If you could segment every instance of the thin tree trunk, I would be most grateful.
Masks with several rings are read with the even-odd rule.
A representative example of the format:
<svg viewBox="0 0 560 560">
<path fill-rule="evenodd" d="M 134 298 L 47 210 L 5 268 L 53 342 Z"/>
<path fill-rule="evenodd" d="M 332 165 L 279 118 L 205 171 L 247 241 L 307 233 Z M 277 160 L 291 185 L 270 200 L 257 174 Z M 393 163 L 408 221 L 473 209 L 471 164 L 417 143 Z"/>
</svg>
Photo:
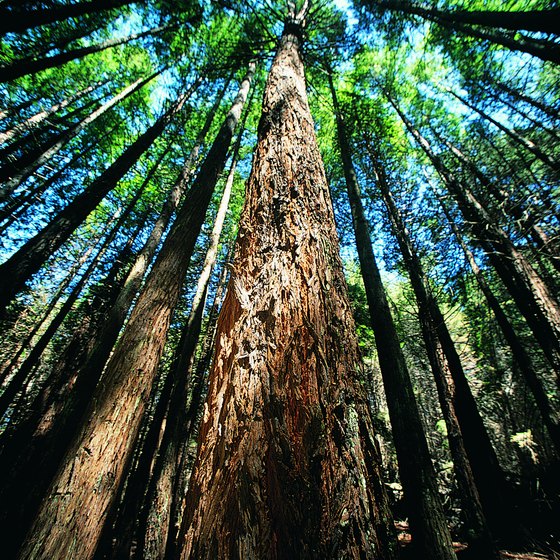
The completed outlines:
<svg viewBox="0 0 560 560">
<path fill-rule="evenodd" d="M 546 10 L 509 11 L 493 10 L 466 10 L 456 9 L 449 11 L 438 10 L 433 8 L 423 8 L 406 1 L 398 0 L 383 0 L 378 3 L 380 9 L 392 9 L 422 16 L 428 19 L 438 19 L 455 23 L 471 24 L 502 29 L 532 31 L 556 34 L 560 34 L 560 26 L 557 21 L 560 16 L 560 8 L 554 8 Z"/>
<path fill-rule="evenodd" d="M 425 345 L 438 392 L 440 406 L 446 423 L 449 445 L 454 467 L 459 492 L 461 496 L 462 511 L 465 518 L 470 551 L 485 558 L 497 557 L 479 493 L 465 446 L 459 419 L 457 415 L 455 401 L 459 397 L 447 357 L 437 334 L 438 328 L 435 319 L 441 321 L 443 316 L 429 286 L 428 280 L 424 272 L 422 265 L 392 194 L 383 167 L 373 146 L 369 145 L 369 151 L 372 157 L 373 171 L 376 177 L 383 201 L 386 206 L 394 235 L 398 242 L 418 304 L 420 324 Z M 464 377 L 462 369 L 459 374 Z"/>
<path fill-rule="evenodd" d="M 550 128 L 543 123 L 543 121 L 531 116 L 524 110 L 519 107 L 510 100 L 507 99 L 494 92 L 487 92 L 498 102 L 508 107 L 527 121 L 528 121 L 534 126 L 546 133 L 550 137 L 551 141 L 558 143 L 560 140 L 560 134 L 556 129 Z"/>
<path fill-rule="evenodd" d="M 506 193 L 496 188 L 491 179 L 484 174 L 468 156 L 447 140 L 441 137 L 438 133 L 434 131 L 436 136 L 456 157 L 460 162 L 467 166 L 483 187 L 496 199 L 503 211 L 506 218 L 513 217 L 516 225 L 520 230 L 522 234 L 527 235 L 546 256 L 555 269 L 560 273 L 560 257 L 550 239 L 542 229 L 536 222 L 535 218 L 531 216 L 528 210 L 524 208 L 518 203 L 510 204 Z"/>
<path fill-rule="evenodd" d="M 370 234 L 347 138 L 344 121 L 338 102 L 330 71 L 328 75 L 337 125 L 338 139 L 352 215 L 352 219 L 361 270 L 384 384 L 402 484 L 416 554 L 422 557 L 437 559 L 455 559 L 453 545 L 439 496 L 436 477 L 422 425 L 410 378 L 372 248 Z"/>
<path fill-rule="evenodd" d="M 98 99 L 92 98 L 80 107 L 56 119 L 49 120 L 38 129 L 31 131 L 0 150 L 0 159 L 6 161 L 0 172 L 0 177 L 3 182 L 9 181 L 10 177 L 26 166 L 31 164 L 52 147 L 64 136 L 65 132 L 59 130 L 69 129 L 76 125 L 75 119 L 83 119 L 86 111 L 99 103 Z M 16 180 L 8 187 L 14 190 L 19 186 Z"/>
<path fill-rule="evenodd" d="M 195 170 L 200 148 L 203 143 L 229 83 L 229 79 L 219 94 L 214 105 L 209 112 L 204 125 L 198 136 L 194 146 L 176 182 L 166 198 L 160 213 L 143 247 L 138 254 L 124 282 L 120 292 L 106 319 L 99 338 L 85 361 L 85 366 L 80 377 L 93 380 L 88 385 L 93 389 L 108 359 L 127 316 L 133 301 L 141 285 L 142 281 L 173 215 L 180 203 Z"/>
<path fill-rule="evenodd" d="M 71 267 L 66 275 L 59 284 L 58 288 L 42 312 L 41 316 L 34 321 L 34 326 L 21 342 L 17 350 L 7 364 L 3 365 L 0 375 L 0 384 L 2 384 L 8 377 L 13 369 L 17 364 L 21 356 L 31 344 L 35 336 L 43 327 L 54 309 L 78 273 L 81 268 L 88 259 L 103 234 L 100 231 L 95 237 L 87 248 Z"/>
<path fill-rule="evenodd" d="M 556 120 L 560 119 L 560 112 L 554 108 L 549 106 L 538 100 L 536 100 L 525 94 L 516 90 L 507 84 L 494 80 L 489 80 L 492 86 L 516 100 L 521 101 L 539 110 L 552 119 Z"/>
<path fill-rule="evenodd" d="M 69 105 L 95 90 L 103 84 L 101 82 L 88 87 L 66 98 L 59 102 L 52 105 L 48 108 L 40 111 L 32 116 L 21 122 L 17 125 L 3 133 L 0 133 L 0 144 L 8 142 L 21 134 L 36 127 L 51 115 L 63 109 Z"/>
<path fill-rule="evenodd" d="M 492 219 L 470 190 L 456 179 L 446 168 L 439 157 L 435 154 L 427 141 L 401 111 L 389 94 L 388 97 L 409 131 L 426 153 L 460 207 L 463 214 L 512 297 L 560 380 L 560 309 L 548 289 L 521 252 L 513 244 L 507 235 Z"/>
<path fill-rule="evenodd" d="M 84 386 L 83 380 L 76 376 L 67 376 L 72 371 L 74 363 L 91 343 L 87 335 L 95 336 L 99 318 L 106 306 L 110 305 L 118 286 L 110 284 L 126 264 L 126 257 L 135 236 L 134 234 L 126 244 L 100 291 L 93 299 L 91 305 L 87 304 L 89 314 L 73 334 L 72 339 L 24 416 L 4 432 L 0 457 L 0 471 L 1 477 L 0 498 L 3 504 L 0 520 L 5 530 L 3 552 L 10 558 L 14 558 L 30 525 L 71 439 L 71 435 L 90 399 L 92 390 L 81 390 Z"/>
<path fill-rule="evenodd" d="M 461 233 L 449 214 L 448 210 L 440 198 L 440 204 L 455 235 L 467 259 L 475 277 L 478 285 L 485 297 L 489 306 L 492 311 L 516 362 L 524 379 L 532 393 L 557 454 L 560 455 L 560 423 L 552 408 L 548 397 L 542 383 L 529 355 L 498 300 L 492 291 L 475 259 L 474 255 L 465 242 Z"/>
<path fill-rule="evenodd" d="M 197 364 L 192 376 L 192 391 L 184 419 L 183 432 L 183 438 L 185 447 L 176 468 L 177 476 L 173 489 L 172 500 L 171 520 L 172 539 L 168 539 L 168 543 L 165 555 L 166 560 L 172 560 L 179 557 L 182 520 L 185 513 L 185 500 L 193 462 L 188 451 L 189 444 L 195 438 L 198 431 L 204 400 L 208 387 L 208 377 L 207 373 L 210 366 L 215 345 L 218 317 L 226 289 L 231 255 L 231 248 L 226 257 L 215 294 L 213 305 L 210 311 L 204 339 Z"/>
<path fill-rule="evenodd" d="M 87 419 L 69 450 L 40 509 L 19 557 L 28 560 L 75 558 L 86 560 L 93 557 L 107 515 L 120 488 L 138 433 L 145 406 L 157 371 L 172 313 L 177 303 L 185 274 L 219 174 L 223 170 L 228 148 L 242 109 L 254 70 L 253 66 L 242 84 L 239 93 L 207 156 L 147 279 L 146 283 L 92 400 Z M 69 521 L 62 526 L 55 521 L 61 518 Z"/>
<path fill-rule="evenodd" d="M 14 224 L 25 212 L 30 206 L 39 201 L 38 198 L 46 191 L 55 186 L 58 180 L 80 159 L 87 155 L 94 147 L 98 146 L 96 138 L 86 145 L 83 150 L 75 155 L 68 163 L 64 165 L 50 177 L 28 189 L 11 198 L 0 210 L 0 222 L 5 221 L 0 228 L 0 235 Z M 107 132 L 110 134 L 121 124 L 119 122 Z"/>
<path fill-rule="evenodd" d="M 16 374 L 0 396 L 0 417 L 4 414 L 29 374 L 35 367 L 43 352 L 66 317 L 67 317 L 85 285 L 89 281 L 90 277 L 131 212 L 141 193 L 137 193 L 105 239 L 101 247 L 89 265 L 79 281 L 72 289 L 68 297 L 41 337 L 34 345 L 30 353 L 18 369 Z"/>
<path fill-rule="evenodd" d="M 4 186 L 0 188 L 0 195 L 4 196 L 5 192 L 12 192 L 17 188 L 38 169 L 57 153 L 90 124 L 121 101 L 136 92 L 160 74 L 160 70 L 145 78 L 139 79 L 119 93 L 78 123 L 59 135 L 48 141 L 45 147 L 41 146 L 42 152 L 36 155 L 34 151 L 30 156 L 24 156 L 19 160 L 4 165 L 0 170 L 0 180 L 4 182 Z"/>
<path fill-rule="evenodd" d="M 44 229 L 31 239 L 0 267 L 0 316 L 7 305 L 23 287 L 26 281 L 40 268 L 44 261 L 60 247 L 98 204 L 117 184 L 125 174 L 149 148 L 160 135 L 172 119 L 182 108 L 187 99 L 198 85 L 198 81 L 192 85 L 189 91 L 181 96 L 161 117 L 118 157 L 116 161 L 95 180 L 50 222 Z"/>
<path fill-rule="evenodd" d="M 560 48 L 552 41 L 543 42 L 522 37 L 511 38 L 507 35 L 494 30 L 489 31 L 482 28 L 465 24 L 458 20 L 452 20 L 446 17 L 441 17 L 442 12 L 431 9 L 425 9 L 406 2 L 395 0 L 385 0 L 381 2 L 375 2 L 368 0 L 366 4 L 375 9 L 387 9 L 409 14 L 419 15 L 425 19 L 432 21 L 445 28 L 501 45 L 509 49 L 527 53 L 547 61 L 551 61 L 560 64 Z"/>
<path fill-rule="evenodd" d="M 22 59 L 16 60 L 7 65 L 0 67 L 0 83 L 9 82 L 24 76 L 37 73 L 51 68 L 55 68 L 73 60 L 114 47 L 128 43 L 132 41 L 152 35 L 154 36 L 172 28 L 177 26 L 167 25 L 162 26 L 139 33 L 133 34 L 127 37 L 107 40 L 101 43 L 61 52 L 53 56 L 35 59 Z"/>
<path fill-rule="evenodd" d="M 360 363 L 352 316 L 345 285 L 329 193 L 307 101 L 300 46 L 303 35 L 302 22 L 307 6 L 305 2 L 301 13 L 287 21 L 266 86 L 255 154 L 239 231 L 235 263 L 220 318 L 217 337 L 218 342 L 201 431 L 201 443 L 190 484 L 180 546 L 182 559 L 277 558 L 327 558 L 358 557 L 395 558 L 389 511 L 379 469 L 379 458 L 359 378 Z"/>
<path fill-rule="evenodd" d="M 3 120 L 15 114 L 19 114 L 24 111 L 32 105 L 40 100 L 40 96 L 39 98 L 33 98 L 22 102 L 14 106 L 5 109 L 0 111 L 0 120 Z"/>
<path fill-rule="evenodd" d="M 96 13 L 107 10 L 124 6 L 135 3 L 144 3 L 143 0 L 88 0 L 72 4 L 64 5 L 48 8 L 40 8 L 19 10 L 6 8 L 0 8 L 0 34 L 4 34 L 10 32 L 21 32 L 31 28 L 71 18 L 79 17 L 86 14 Z"/>
<path fill-rule="evenodd" d="M 452 91 L 448 90 L 449 93 L 468 107 L 490 122 L 524 148 L 547 165 L 554 171 L 558 173 L 560 170 L 560 163 L 547 155 L 531 141 L 521 135 L 514 130 L 507 127 L 493 118 L 482 110 Z"/>
</svg>

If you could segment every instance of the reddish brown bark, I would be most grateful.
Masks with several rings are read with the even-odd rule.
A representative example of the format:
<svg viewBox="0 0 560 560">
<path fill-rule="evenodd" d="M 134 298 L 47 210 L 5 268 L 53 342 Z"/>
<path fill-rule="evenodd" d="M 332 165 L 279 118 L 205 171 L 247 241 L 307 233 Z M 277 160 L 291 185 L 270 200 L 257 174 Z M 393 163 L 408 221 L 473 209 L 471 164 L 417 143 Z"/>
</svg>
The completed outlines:
<svg viewBox="0 0 560 560">
<path fill-rule="evenodd" d="M 388 509 L 379 470 L 379 457 L 373 440 L 372 427 L 360 382 L 360 364 L 351 311 L 346 292 L 330 198 L 307 101 L 300 45 L 302 30 L 297 19 L 287 22 L 267 83 L 255 157 L 247 189 L 247 199 L 241 221 L 233 272 L 219 322 L 216 352 L 201 432 L 201 442 L 187 500 L 182 558 L 330 558 L 351 557 L 394 558 Z"/>
</svg>

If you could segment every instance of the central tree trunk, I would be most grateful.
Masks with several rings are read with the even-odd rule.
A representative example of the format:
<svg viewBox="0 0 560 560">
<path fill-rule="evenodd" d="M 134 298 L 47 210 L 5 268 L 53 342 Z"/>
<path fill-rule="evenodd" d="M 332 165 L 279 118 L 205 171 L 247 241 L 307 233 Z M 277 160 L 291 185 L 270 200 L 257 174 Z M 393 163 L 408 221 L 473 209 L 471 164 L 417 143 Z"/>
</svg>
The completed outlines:
<svg viewBox="0 0 560 560">
<path fill-rule="evenodd" d="M 300 52 L 302 30 L 297 17 L 287 23 L 267 83 L 257 145 L 241 222 L 234 265 L 218 328 L 216 356 L 210 376 L 210 385 L 202 423 L 200 445 L 187 500 L 181 558 L 211 559 L 394 558 L 395 554 L 386 499 L 379 471 L 379 458 L 361 384 L 361 370 L 357 342 L 341 264 L 330 197 L 306 96 L 303 63 Z"/>
</svg>

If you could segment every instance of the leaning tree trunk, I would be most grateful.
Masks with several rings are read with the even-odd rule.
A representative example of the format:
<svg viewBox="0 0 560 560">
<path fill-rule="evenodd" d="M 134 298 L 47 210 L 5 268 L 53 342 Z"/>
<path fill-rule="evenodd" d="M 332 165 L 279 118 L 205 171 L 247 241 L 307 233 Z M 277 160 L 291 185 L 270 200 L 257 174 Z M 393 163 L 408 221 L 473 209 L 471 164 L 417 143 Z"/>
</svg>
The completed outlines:
<svg viewBox="0 0 560 560">
<path fill-rule="evenodd" d="M 398 0 L 383 0 L 379 2 L 379 7 L 397 10 L 430 18 L 437 18 L 445 21 L 520 31 L 520 30 L 559 34 L 560 28 L 557 23 L 560 13 L 560 9 L 556 8 L 545 10 L 507 11 L 493 10 L 466 10 L 456 9 L 447 11 L 417 6 L 408 1 Z"/>
<path fill-rule="evenodd" d="M 92 388 L 84 390 L 80 379 L 75 376 L 69 378 L 67 373 L 73 371 L 72 365 L 91 344 L 90 338 L 95 337 L 99 321 L 105 307 L 111 304 L 119 285 L 110 285 L 126 264 L 126 258 L 136 234 L 129 239 L 114 264 L 109 275 L 91 301 L 86 300 L 87 315 L 72 335 L 72 339 L 53 368 L 39 393 L 15 427 L 8 426 L 7 441 L 2 441 L 0 457 L 0 500 L 3 505 L 0 520 L 7 536 L 3 539 L 3 552 L 10 558 L 15 557 L 25 535 L 72 438 L 75 429 L 91 396 Z"/>
<path fill-rule="evenodd" d="M 486 75 L 485 80 L 493 87 L 506 94 L 515 100 L 523 102 L 537 109 L 548 116 L 551 119 L 556 120 L 560 120 L 560 111 L 554 108 L 519 91 L 505 83 L 493 79 L 489 79 Z"/>
<path fill-rule="evenodd" d="M 296 17 L 286 24 L 267 82 L 257 144 L 238 236 L 235 262 L 218 328 L 217 346 L 201 432 L 201 442 L 187 498 L 180 558 L 217 559 L 374 557 L 380 559 L 395 558 L 391 522 L 379 467 L 379 458 L 361 384 L 360 363 L 351 310 L 347 296 L 330 198 L 307 100 L 300 47 L 303 31 Z"/>
<path fill-rule="evenodd" d="M 428 142 L 406 117 L 390 95 L 386 94 L 388 98 L 411 134 L 426 153 L 451 194 L 455 199 L 461 211 L 501 279 L 533 333 L 535 337 L 553 368 L 560 384 L 560 307 L 547 287 L 520 250 L 516 248 L 505 231 L 497 225 L 470 189 L 455 178 L 435 153 Z"/>
<path fill-rule="evenodd" d="M 551 61 L 557 64 L 560 63 L 560 48 L 552 41 L 543 42 L 529 38 L 517 36 L 513 38 L 492 28 L 486 29 L 468 24 L 460 19 L 453 19 L 452 12 L 447 13 L 432 9 L 424 9 L 407 1 L 397 0 L 384 0 L 380 2 L 374 2 L 370 0 L 363 1 L 372 8 L 385 10 L 389 9 L 407 14 L 418 15 L 426 20 L 434 22 L 445 28 L 498 44 L 510 49 L 528 53 L 541 59 Z M 543 22 L 547 19 L 545 15 L 540 21 Z M 506 22 L 507 16 L 502 19 Z M 462 10 L 463 14 L 468 13 Z"/>
<path fill-rule="evenodd" d="M 448 90 L 450 94 L 460 101 L 466 106 L 477 113 L 483 118 L 491 123 L 517 143 L 528 151 L 552 169 L 557 175 L 560 171 L 560 162 L 551 157 L 545 153 L 536 145 L 533 142 L 521 135 L 516 131 L 504 125 L 470 102 L 452 91 Z"/>
<path fill-rule="evenodd" d="M 560 421 L 552 406 L 550 399 L 529 355 L 502 307 L 489 285 L 472 252 L 464 241 L 463 236 L 454 222 L 442 200 L 440 198 L 440 204 L 453 231 L 469 263 L 478 285 L 495 317 L 497 323 L 500 328 L 523 377 L 533 396 L 556 452 L 560 457 Z"/>
<path fill-rule="evenodd" d="M 29 177 L 55 155 L 85 128 L 121 101 L 132 95 L 160 74 L 161 69 L 146 78 L 138 79 L 80 121 L 65 131 L 49 139 L 46 144 L 14 161 L 7 163 L 0 168 L 0 181 L 5 182 L 0 190 L 0 194 L 14 192 Z"/>
<path fill-rule="evenodd" d="M 84 89 L 52 105 L 46 109 L 41 110 L 30 117 L 24 120 L 17 125 L 6 131 L 0 134 L 0 144 L 7 142 L 25 132 L 35 128 L 51 115 L 65 108 L 85 95 L 93 91 L 102 85 L 102 81 Z"/>
<path fill-rule="evenodd" d="M 35 59 L 23 59 L 16 60 L 5 66 L 0 66 L 0 83 L 4 82 L 8 82 L 27 75 L 36 73 L 45 70 L 58 67 L 70 61 L 117 46 L 126 44 L 135 40 L 139 39 L 152 35 L 156 35 L 166 30 L 170 29 L 175 26 L 168 25 L 162 26 L 139 33 L 133 34 L 127 37 L 108 40 L 101 43 L 62 52 L 53 56 Z"/>
<path fill-rule="evenodd" d="M 346 134 L 345 125 L 330 72 L 328 76 L 336 118 L 339 146 L 350 204 L 358 254 L 384 384 L 402 484 L 413 538 L 413 546 L 422 557 L 445 560 L 455 558 L 452 541 L 439 496 L 435 471 L 433 467 L 410 378 L 372 248 L 369 228 L 362 203 L 360 191 Z"/>
<path fill-rule="evenodd" d="M 8 32 L 21 32 L 31 28 L 71 18 L 79 17 L 86 14 L 94 13 L 119 7 L 134 3 L 143 3 L 143 0 L 87 0 L 67 5 L 60 5 L 55 7 L 30 9 L 20 10 L 0 9 L 0 34 L 4 34 Z"/>
<path fill-rule="evenodd" d="M 41 266 L 45 260 L 59 248 L 99 203 L 117 184 L 126 173 L 149 148 L 160 135 L 172 119 L 181 109 L 198 82 L 195 82 L 190 91 L 182 95 L 161 117 L 118 157 L 116 161 L 95 180 L 65 208 L 42 230 L 19 249 L 10 259 L 0 266 L 0 317 L 7 305 L 23 287 L 25 283 Z"/>
<path fill-rule="evenodd" d="M 143 414 L 157 370 L 173 311 L 177 303 L 189 262 L 219 175 L 224 167 L 228 149 L 243 106 L 254 70 L 252 66 L 242 84 L 239 93 L 214 142 L 158 256 L 102 379 L 92 398 L 92 403 L 80 432 L 72 444 L 41 507 L 20 554 L 19 560 L 90 559 L 95 552 L 106 517 L 118 493 L 133 450 Z"/>
</svg>

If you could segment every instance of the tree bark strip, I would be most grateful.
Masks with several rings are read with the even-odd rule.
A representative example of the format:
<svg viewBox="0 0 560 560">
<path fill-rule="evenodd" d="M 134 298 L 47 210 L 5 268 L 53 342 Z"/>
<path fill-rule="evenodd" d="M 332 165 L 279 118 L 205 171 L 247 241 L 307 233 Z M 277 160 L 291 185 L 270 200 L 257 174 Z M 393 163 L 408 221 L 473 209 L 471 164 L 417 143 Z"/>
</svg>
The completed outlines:
<svg viewBox="0 0 560 560">
<path fill-rule="evenodd" d="M 475 277 L 478 285 L 495 317 L 500 328 L 524 379 L 532 393 L 557 454 L 560 455 L 560 423 L 554 411 L 538 374 L 533 365 L 532 360 L 521 341 L 498 300 L 492 291 L 472 252 L 467 245 L 461 233 L 452 219 L 441 197 L 439 202 L 447 218 L 449 224 L 467 259 Z"/>
<path fill-rule="evenodd" d="M 103 84 L 99 83 L 88 87 L 37 113 L 10 129 L 0 134 L 0 144 L 7 142 L 26 131 L 36 127 L 51 115 L 65 108 L 85 95 L 93 91 Z"/>
<path fill-rule="evenodd" d="M 77 370 L 74 366 L 94 338 L 105 307 L 110 305 L 118 288 L 118 274 L 127 263 L 127 256 L 136 234 L 142 228 L 137 228 L 137 232 L 130 237 L 104 282 L 91 301 L 84 302 L 87 314 L 73 334 L 70 342 L 53 368 L 37 396 L 24 412 L 14 420 L 3 434 L 0 456 L 0 500 L 3 505 L 0 519 L 6 535 L 3 541 L 3 553 L 12 558 L 16 557 L 17 552 L 62 458 L 91 396 L 92 388 L 85 386 L 80 377 L 68 375 Z"/>
<path fill-rule="evenodd" d="M 560 48 L 552 41 L 548 41 L 544 44 L 538 40 L 517 36 L 513 38 L 494 29 L 487 30 L 482 27 L 473 26 L 465 23 L 460 19 L 452 19 L 453 12 L 444 12 L 433 9 L 426 9 L 407 2 L 396 0 L 385 0 L 381 2 L 374 2 L 370 0 L 365 0 L 366 5 L 373 9 L 387 9 L 401 12 L 407 14 L 417 15 L 448 29 L 498 44 L 510 49 L 528 53 L 541 59 L 560 64 Z M 546 25 L 553 25 L 558 33 L 558 28 L 554 20 L 546 21 Z M 509 19 L 506 15 L 503 19 L 505 25 Z M 456 13 L 468 14 L 467 10 Z M 543 16 L 542 22 L 547 19 Z M 554 12 L 559 12 L 556 8 Z"/>
<path fill-rule="evenodd" d="M 184 429 L 186 421 L 186 408 L 188 396 L 192 388 L 192 371 L 194 355 L 200 334 L 204 309 L 211 275 L 216 261 L 218 246 L 230 200 L 240 145 L 254 89 L 240 126 L 237 139 L 231 156 L 232 162 L 209 240 L 209 245 L 191 305 L 191 310 L 186 324 L 184 328 L 168 376 L 173 388 L 170 392 L 167 419 L 154 471 L 153 479 L 148 497 L 147 517 L 145 521 L 145 531 L 140 532 L 142 537 L 141 546 L 144 560 L 163 560 L 167 549 L 176 548 L 168 540 L 176 542 L 177 536 L 173 531 L 178 529 L 173 518 L 178 517 L 175 488 L 177 476 L 177 469 L 181 462 L 181 455 L 186 444 L 184 440 Z M 169 556 L 176 557 L 177 552 Z"/>
</svg>

